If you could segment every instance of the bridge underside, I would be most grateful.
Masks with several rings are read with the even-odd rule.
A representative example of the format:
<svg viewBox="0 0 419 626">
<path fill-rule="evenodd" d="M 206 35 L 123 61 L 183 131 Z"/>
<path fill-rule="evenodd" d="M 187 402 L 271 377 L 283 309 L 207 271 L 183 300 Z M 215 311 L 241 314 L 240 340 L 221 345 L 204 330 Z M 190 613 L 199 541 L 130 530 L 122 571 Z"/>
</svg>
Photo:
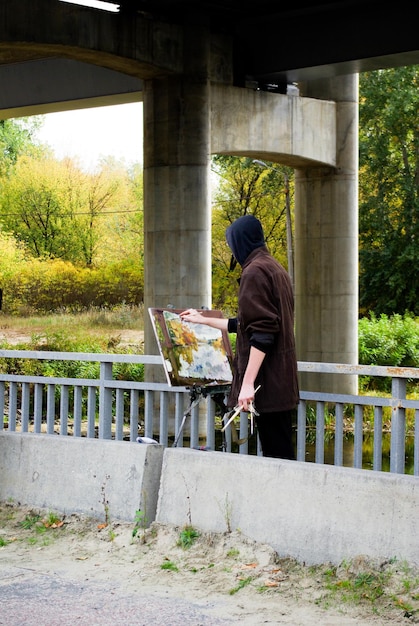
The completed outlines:
<svg viewBox="0 0 419 626">
<path fill-rule="evenodd" d="M 283 163 L 295 167 L 295 250 L 296 334 L 299 360 L 356 363 L 358 302 L 357 265 L 357 154 L 357 72 L 419 62 L 416 27 L 406 0 L 390 7 L 372 0 L 295 0 L 291 6 L 281 0 L 263 0 L 249 6 L 235 0 L 200 2 L 196 11 L 196 0 L 120 0 L 120 13 L 108 13 L 53 0 L 22 0 L 18 15 L 14 0 L 2 0 L 0 14 L 0 118 L 143 100 L 144 106 L 144 178 L 145 306 L 211 306 L 211 220 L 209 162 L 211 153 L 237 154 Z M 146 322 L 145 347 L 149 354 L 157 350 L 151 328 Z M 354 380 L 349 380 L 348 387 L 329 387 L 330 391 L 355 392 Z M 289 83 L 298 83 L 299 96 L 286 95 Z"/>
</svg>

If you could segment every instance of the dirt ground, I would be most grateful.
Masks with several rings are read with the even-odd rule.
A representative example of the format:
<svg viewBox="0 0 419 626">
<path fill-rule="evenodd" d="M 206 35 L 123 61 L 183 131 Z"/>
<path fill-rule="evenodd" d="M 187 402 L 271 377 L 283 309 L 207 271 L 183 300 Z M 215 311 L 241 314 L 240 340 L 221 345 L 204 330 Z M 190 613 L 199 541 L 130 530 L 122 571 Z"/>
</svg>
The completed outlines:
<svg viewBox="0 0 419 626">
<path fill-rule="evenodd" d="M 3 502 L 0 506 L 0 597 L 0 624 L 15 626 L 30 624 L 70 626 L 86 623 L 132 626 L 136 624 L 190 625 L 197 626 L 239 623 L 245 626 L 275 625 L 302 626 L 378 626 L 419 623 L 419 571 L 402 562 L 370 563 L 361 558 L 336 568 L 329 565 L 309 567 L 289 559 L 281 560 L 269 546 L 255 543 L 236 531 L 224 534 L 203 534 L 192 528 L 177 528 L 154 524 L 148 529 L 143 528 L 141 520 L 125 523 L 110 520 L 106 525 L 79 515 L 61 516 L 57 513 Z M 40 594 L 47 580 L 65 585 L 89 584 L 111 597 L 113 610 L 122 592 L 132 605 L 136 598 L 158 612 L 158 616 L 137 618 L 106 619 L 95 612 L 97 621 L 75 621 L 69 610 L 58 618 L 54 604 L 48 604 L 50 617 L 43 622 L 36 618 L 34 605 L 29 603 L 28 590 L 36 587 Z M 13 591 L 25 579 L 27 586 L 19 603 L 13 603 Z M 170 600 L 170 610 L 157 603 Z M 101 602 L 102 613 L 112 610 Z M 76 604 L 81 603 L 83 595 L 78 594 Z"/>
</svg>

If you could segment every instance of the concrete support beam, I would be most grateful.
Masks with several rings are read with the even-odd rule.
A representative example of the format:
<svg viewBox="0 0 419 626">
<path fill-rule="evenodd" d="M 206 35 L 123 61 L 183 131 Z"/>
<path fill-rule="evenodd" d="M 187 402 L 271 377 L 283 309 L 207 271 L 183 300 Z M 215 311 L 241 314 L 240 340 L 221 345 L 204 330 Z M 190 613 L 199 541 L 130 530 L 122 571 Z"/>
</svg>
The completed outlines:
<svg viewBox="0 0 419 626">
<path fill-rule="evenodd" d="M 210 143 L 210 124 L 209 41 L 207 30 L 203 28 L 188 31 L 185 43 L 185 72 L 182 76 L 146 81 L 144 96 L 144 189 L 145 307 L 165 307 L 170 304 L 178 308 L 211 306 L 211 217 L 209 187 Z M 145 328 L 145 350 L 147 354 L 156 352 L 157 348 L 148 323 Z"/>
<path fill-rule="evenodd" d="M 358 82 L 356 75 L 304 84 L 304 94 L 310 97 L 329 98 L 336 102 L 336 168 L 308 167 L 296 170 L 295 181 L 295 278 L 297 355 L 300 361 L 335 362 L 354 364 L 358 363 Z M 357 376 L 340 377 L 318 374 L 302 374 L 301 385 L 303 389 L 356 394 L 357 390 Z M 325 126 L 318 129 L 318 142 L 327 130 Z"/>
<path fill-rule="evenodd" d="M 242 156 L 250 156 L 294 167 L 321 165 L 336 166 L 336 104 L 331 101 L 265 92 L 222 85 L 211 85 L 211 153 L 216 154 L 228 154 Z M 320 132 L 322 140 L 318 141 Z"/>
</svg>

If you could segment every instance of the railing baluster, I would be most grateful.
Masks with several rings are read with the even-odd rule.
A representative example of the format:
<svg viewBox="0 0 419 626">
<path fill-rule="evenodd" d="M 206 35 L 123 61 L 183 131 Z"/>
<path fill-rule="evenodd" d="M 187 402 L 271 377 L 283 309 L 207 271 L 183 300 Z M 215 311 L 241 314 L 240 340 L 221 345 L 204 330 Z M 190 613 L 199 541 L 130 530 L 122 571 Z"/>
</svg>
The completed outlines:
<svg viewBox="0 0 419 626">
<path fill-rule="evenodd" d="M 297 410 L 297 461 L 305 461 L 306 447 L 306 425 L 307 421 L 306 410 L 307 409 L 305 400 L 300 400 Z"/>
<path fill-rule="evenodd" d="M 183 418 L 184 414 L 184 394 L 180 393 L 181 392 L 176 392 L 175 415 L 175 425 L 174 427 L 175 431 L 174 433 L 176 438 L 182 423 Z M 183 447 L 183 433 L 181 433 L 176 443 L 177 447 Z"/>
<path fill-rule="evenodd" d="M 69 389 L 68 385 L 61 385 L 60 404 L 60 435 L 68 435 L 68 424 L 69 402 Z"/>
<path fill-rule="evenodd" d="M 215 450 L 215 424 L 216 404 L 212 398 L 209 395 L 206 400 L 206 446 L 212 450 Z"/>
<path fill-rule="evenodd" d="M 47 387 L 47 434 L 54 434 L 55 430 L 55 385 L 50 383 Z"/>
<path fill-rule="evenodd" d="M 168 443 L 168 404 L 169 400 L 167 392 L 160 392 L 160 434 L 159 443 L 167 447 Z"/>
<path fill-rule="evenodd" d="M 315 463 L 324 463 L 324 449 L 325 415 L 325 402 L 316 402 L 316 438 Z"/>
<path fill-rule="evenodd" d="M 4 428 L 5 412 L 5 383 L 4 381 L 0 381 L 0 430 L 1 432 Z"/>
<path fill-rule="evenodd" d="M 239 431 L 239 436 L 240 440 L 245 439 L 244 443 L 239 445 L 239 454 L 248 454 L 248 440 L 247 438 L 249 434 L 249 414 L 246 412 L 240 412 Z"/>
<path fill-rule="evenodd" d="M 115 408 L 115 440 L 119 441 L 123 440 L 124 412 L 124 389 L 116 389 Z M 130 402 L 130 410 L 131 406 L 132 402 Z"/>
<path fill-rule="evenodd" d="M 419 409 L 416 409 L 415 412 L 414 438 L 414 475 L 419 477 Z"/>
<path fill-rule="evenodd" d="M 30 397 L 30 390 L 29 383 L 23 382 L 21 388 L 21 432 L 28 432 L 29 428 L 29 419 Z"/>
<path fill-rule="evenodd" d="M 378 471 L 382 470 L 382 412 L 382 407 L 374 407 L 374 437 L 373 460 L 373 469 Z"/>
<path fill-rule="evenodd" d="M 11 382 L 9 386 L 9 431 L 13 432 L 16 431 L 17 409 L 17 382 Z"/>
<path fill-rule="evenodd" d="M 78 437 L 82 436 L 81 435 L 82 408 L 82 392 L 83 390 L 81 386 L 75 386 L 73 394 L 73 436 Z"/>
<path fill-rule="evenodd" d="M 344 405 L 341 403 L 337 403 L 335 406 L 335 426 L 334 449 L 334 464 L 337 466 L 343 466 L 343 425 Z"/>
<path fill-rule="evenodd" d="M 226 428 L 224 432 L 222 433 L 223 437 L 222 441 L 223 449 L 226 452 L 231 453 L 232 449 L 232 430 L 233 424 L 229 424 Z"/>
<path fill-rule="evenodd" d="M 42 419 L 43 397 L 43 385 L 40 383 L 35 383 L 34 388 L 34 433 L 41 433 L 42 427 Z"/>
<path fill-rule="evenodd" d="M 136 389 L 131 390 L 130 413 L 130 441 L 135 441 L 138 435 L 139 425 L 139 391 Z"/>
<path fill-rule="evenodd" d="M 88 389 L 87 414 L 87 438 L 95 438 L 96 430 L 96 424 L 95 426 L 96 418 L 96 390 L 94 386 L 89 386 Z"/>
<path fill-rule="evenodd" d="M 199 443 L 199 404 L 192 408 L 190 416 L 190 447 L 193 448 L 198 447 Z"/>
<path fill-rule="evenodd" d="M 147 437 L 153 438 L 153 424 L 154 402 L 154 391 L 145 390 L 145 407 L 144 430 L 144 435 Z"/>
<path fill-rule="evenodd" d="M 362 468 L 362 459 L 363 437 L 363 406 L 356 403 L 354 410 L 354 422 L 355 420 L 354 429 L 354 462 L 353 466 L 356 468 Z"/>
</svg>

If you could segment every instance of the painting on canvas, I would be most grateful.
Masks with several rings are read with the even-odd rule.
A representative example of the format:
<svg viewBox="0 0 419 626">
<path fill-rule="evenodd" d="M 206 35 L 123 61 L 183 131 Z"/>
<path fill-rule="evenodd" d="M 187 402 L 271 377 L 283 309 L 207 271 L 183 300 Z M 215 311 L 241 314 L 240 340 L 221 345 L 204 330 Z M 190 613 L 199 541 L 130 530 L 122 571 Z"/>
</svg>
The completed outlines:
<svg viewBox="0 0 419 626">
<path fill-rule="evenodd" d="M 181 319 L 180 314 L 183 310 L 149 308 L 149 313 L 161 354 L 163 358 L 166 375 L 169 385 L 188 386 L 195 384 L 204 385 L 217 384 L 230 384 L 232 379 L 232 353 L 228 333 L 205 325 L 187 322 Z M 221 311 L 207 310 L 202 310 L 201 313 L 206 316 L 223 317 Z"/>
</svg>

